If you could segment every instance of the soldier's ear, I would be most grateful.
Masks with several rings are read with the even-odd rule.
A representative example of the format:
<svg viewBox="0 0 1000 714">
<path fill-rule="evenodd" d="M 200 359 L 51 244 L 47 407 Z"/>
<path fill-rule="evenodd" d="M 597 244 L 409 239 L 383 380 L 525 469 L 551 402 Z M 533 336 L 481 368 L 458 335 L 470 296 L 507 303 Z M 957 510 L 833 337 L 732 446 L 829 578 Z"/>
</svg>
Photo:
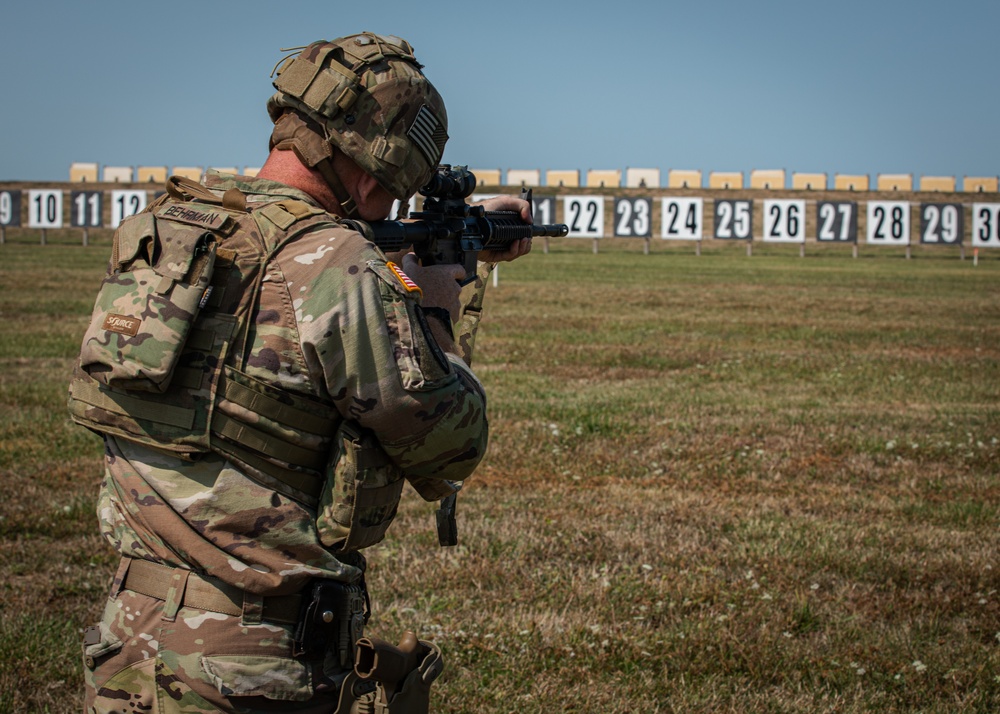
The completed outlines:
<svg viewBox="0 0 1000 714">
<path fill-rule="evenodd" d="M 393 196 L 372 177 L 367 174 L 361 173 L 355 184 L 354 194 L 357 207 L 357 214 L 364 220 L 382 220 L 388 217 L 391 211 L 393 203 Z"/>
<path fill-rule="evenodd" d="M 379 193 L 381 188 L 376 179 L 366 173 L 361 173 L 357 183 L 357 193 L 356 200 L 360 209 L 366 205 L 370 205 L 373 201 L 381 199 Z"/>
</svg>

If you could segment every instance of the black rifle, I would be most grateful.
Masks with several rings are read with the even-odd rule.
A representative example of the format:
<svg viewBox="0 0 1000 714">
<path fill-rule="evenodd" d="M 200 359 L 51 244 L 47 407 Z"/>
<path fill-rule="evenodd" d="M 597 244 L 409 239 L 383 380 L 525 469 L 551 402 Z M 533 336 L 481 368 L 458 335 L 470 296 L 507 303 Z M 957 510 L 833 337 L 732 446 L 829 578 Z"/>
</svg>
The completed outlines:
<svg viewBox="0 0 1000 714">
<path fill-rule="evenodd" d="M 515 211 L 487 211 L 481 206 L 469 206 L 466 201 L 476 188 L 476 177 L 464 166 L 441 165 L 426 186 L 418 190 L 425 198 L 422 211 L 411 213 L 408 220 L 384 220 L 370 223 L 374 243 L 384 252 L 391 253 L 410 247 L 423 265 L 446 264 L 461 264 L 467 273 L 461 284 L 466 284 L 475 278 L 479 251 L 504 251 L 514 242 L 527 237 L 560 237 L 568 234 L 568 226 L 564 224 L 526 224 Z M 521 198 L 531 203 L 531 189 L 522 189 Z"/>
</svg>

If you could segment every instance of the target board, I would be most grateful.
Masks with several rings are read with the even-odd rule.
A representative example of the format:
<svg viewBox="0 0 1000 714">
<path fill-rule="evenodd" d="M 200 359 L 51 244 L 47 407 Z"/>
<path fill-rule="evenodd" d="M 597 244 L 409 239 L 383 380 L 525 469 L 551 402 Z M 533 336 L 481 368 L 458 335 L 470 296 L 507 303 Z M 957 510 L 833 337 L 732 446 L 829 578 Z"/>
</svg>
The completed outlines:
<svg viewBox="0 0 1000 714">
<path fill-rule="evenodd" d="M 714 235 L 715 239 L 732 240 L 752 240 L 753 200 L 716 200 L 714 208 Z"/>
<path fill-rule="evenodd" d="M 957 245 L 963 243 L 964 231 L 964 214 L 963 205 L 958 203 L 929 203 L 921 205 L 920 210 L 921 225 L 920 234 L 920 242 L 924 244 L 942 244 Z"/>
<path fill-rule="evenodd" d="M 1000 204 L 973 203 L 973 218 L 972 247 L 1000 247 Z"/>
<path fill-rule="evenodd" d="M 548 196 L 537 197 L 533 195 L 532 200 L 532 217 L 534 223 L 545 224 L 555 224 L 556 201 L 554 197 Z"/>
<path fill-rule="evenodd" d="M 619 237 L 650 237 L 652 232 L 652 201 L 647 198 L 616 198 L 615 203 L 614 236 Z"/>
<path fill-rule="evenodd" d="M 707 236 L 721 240 L 754 241 L 754 200 L 667 196 L 663 197 L 628 196 L 613 198 L 614 213 L 610 227 L 615 237 L 649 238 L 655 234 L 666 240 L 701 241 Z M 939 202 L 914 204 L 908 201 L 867 201 L 866 206 L 865 240 L 871 245 L 906 246 L 917 240 L 924 245 L 963 245 L 968 229 L 972 247 L 1000 247 L 1000 203 Z M 144 190 L 79 190 L 67 188 L 0 190 L 0 226 L 40 229 L 64 228 L 64 221 L 74 228 L 116 228 L 123 220 L 147 208 L 148 192 Z M 568 237 L 599 239 L 605 237 L 605 196 L 593 195 L 533 196 L 532 213 L 535 223 L 553 224 L 558 220 L 569 226 Z M 812 201 L 797 199 L 769 199 L 761 201 L 760 236 L 764 242 L 804 244 L 807 239 L 807 210 Z M 808 237 L 822 243 L 858 243 L 861 206 L 857 201 L 816 200 L 815 227 Z M 654 226 L 653 201 L 660 200 L 659 226 Z M 412 196 L 408 202 L 409 212 L 417 212 L 420 196 Z M 705 226 L 705 211 L 712 210 L 714 221 L 710 230 Z M 475 203 L 498 194 L 478 194 L 471 197 Z M 401 203 L 395 200 L 390 216 L 397 217 Z M 971 230 L 967 226 L 967 211 L 971 211 Z M 706 200 L 713 202 L 710 209 L 705 206 Z M 911 226 L 911 220 L 919 221 L 919 226 Z"/>
<path fill-rule="evenodd" d="M 111 192 L 111 227 L 116 229 L 124 219 L 136 214 L 143 210 L 146 206 L 146 192 L 135 190 L 115 190 Z"/>
<path fill-rule="evenodd" d="M 818 242 L 839 242 L 856 243 L 858 232 L 858 211 L 856 202 L 819 201 L 817 205 L 817 220 L 816 237 Z"/>
<path fill-rule="evenodd" d="M 21 220 L 21 191 L 0 191 L 0 226 L 20 226 Z"/>
<path fill-rule="evenodd" d="M 103 194 L 99 191 L 72 191 L 70 199 L 70 219 L 71 226 L 89 228 L 102 226 L 102 212 Z"/>
<path fill-rule="evenodd" d="M 62 211 L 62 191 L 50 189 L 30 189 L 29 194 L 29 204 L 28 227 L 45 229 L 52 228 L 61 228 L 63 224 Z"/>
<path fill-rule="evenodd" d="M 563 222 L 569 226 L 568 237 L 597 238 L 602 238 L 604 230 L 604 196 L 563 196 Z"/>
<path fill-rule="evenodd" d="M 661 238 L 671 240 L 702 240 L 704 229 L 704 201 L 700 198 L 662 198 Z"/>
<path fill-rule="evenodd" d="M 805 200 L 764 200 L 763 231 L 763 241 L 768 242 L 795 243 L 805 243 L 806 221 Z"/>
<path fill-rule="evenodd" d="M 867 203 L 867 243 L 875 245 L 908 245 L 910 241 L 910 203 L 903 201 L 876 201 Z"/>
</svg>

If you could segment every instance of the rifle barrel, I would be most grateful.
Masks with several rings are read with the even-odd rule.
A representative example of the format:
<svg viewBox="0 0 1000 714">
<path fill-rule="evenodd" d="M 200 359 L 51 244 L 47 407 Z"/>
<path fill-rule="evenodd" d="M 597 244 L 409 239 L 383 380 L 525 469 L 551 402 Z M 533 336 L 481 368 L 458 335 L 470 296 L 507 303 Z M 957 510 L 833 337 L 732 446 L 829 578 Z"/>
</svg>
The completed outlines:
<svg viewBox="0 0 1000 714">
<path fill-rule="evenodd" d="M 569 229 L 568 224 L 532 224 L 532 237 L 563 237 L 568 235 Z"/>
</svg>

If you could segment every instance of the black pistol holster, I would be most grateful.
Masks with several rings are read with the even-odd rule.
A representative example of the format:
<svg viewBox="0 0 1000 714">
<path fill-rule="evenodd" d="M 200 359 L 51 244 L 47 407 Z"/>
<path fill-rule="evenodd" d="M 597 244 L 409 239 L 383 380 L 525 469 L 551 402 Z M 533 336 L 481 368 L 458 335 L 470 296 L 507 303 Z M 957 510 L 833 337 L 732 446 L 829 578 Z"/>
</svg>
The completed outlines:
<svg viewBox="0 0 1000 714">
<path fill-rule="evenodd" d="M 355 644 L 363 635 L 364 627 L 370 617 L 370 599 L 363 579 L 353 584 L 329 580 L 317 580 L 306 590 L 301 613 L 295 631 L 293 650 L 294 656 L 310 659 L 323 657 L 327 651 L 335 652 L 341 668 L 350 669 L 354 663 Z"/>
</svg>

